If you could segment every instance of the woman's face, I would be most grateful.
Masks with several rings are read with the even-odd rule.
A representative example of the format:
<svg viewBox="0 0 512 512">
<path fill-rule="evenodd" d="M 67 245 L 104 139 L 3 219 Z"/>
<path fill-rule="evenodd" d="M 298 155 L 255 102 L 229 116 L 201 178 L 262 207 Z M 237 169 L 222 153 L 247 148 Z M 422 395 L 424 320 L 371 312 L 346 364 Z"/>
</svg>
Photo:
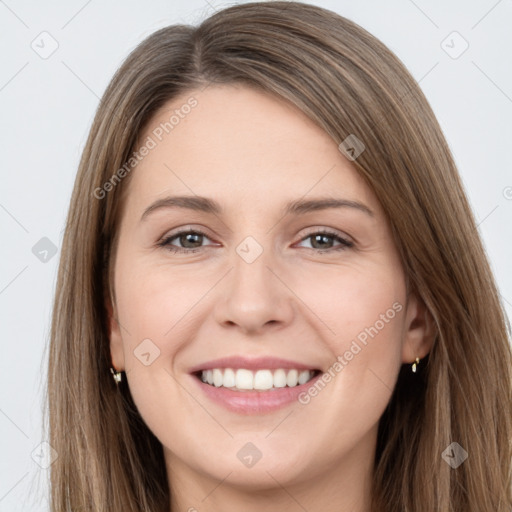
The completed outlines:
<svg viewBox="0 0 512 512">
<path fill-rule="evenodd" d="M 133 172 L 120 225 L 120 236 L 115 262 L 115 319 L 111 324 L 111 350 L 114 367 L 126 370 L 130 391 L 144 421 L 162 443 L 168 467 L 173 471 L 208 477 L 251 487 L 296 483 L 338 472 L 345 463 L 356 475 L 359 467 L 369 469 L 374 452 L 378 421 L 389 400 L 402 362 L 411 362 L 429 351 L 422 341 L 421 324 L 414 320 L 420 310 L 414 296 L 407 301 L 404 276 L 388 223 L 378 201 L 347 158 L 329 136 L 295 108 L 264 93 L 240 86 L 212 86 L 180 96 L 160 110 L 140 139 L 140 161 Z M 315 201 L 353 201 L 361 206 L 340 205 L 336 207 L 315 206 Z M 212 367 L 213 386 L 203 382 L 195 372 Z M 308 379 L 306 370 L 316 370 L 314 379 L 296 387 L 297 377 Z"/>
</svg>

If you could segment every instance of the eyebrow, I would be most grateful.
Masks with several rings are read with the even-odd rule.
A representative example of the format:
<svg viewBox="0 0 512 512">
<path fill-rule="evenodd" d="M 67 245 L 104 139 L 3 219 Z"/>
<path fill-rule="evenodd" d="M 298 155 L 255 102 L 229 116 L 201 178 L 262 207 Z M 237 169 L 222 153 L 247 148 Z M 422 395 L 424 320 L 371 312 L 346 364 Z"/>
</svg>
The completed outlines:
<svg viewBox="0 0 512 512">
<path fill-rule="evenodd" d="M 320 198 L 305 200 L 302 199 L 291 201 L 283 207 L 284 215 L 299 215 L 322 210 L 336 208 L 353 208 L 374 218 L 374 212 L 368 207 L 362 203 L 353 200 L 330 198 Z M 142 221 L 147 218 L 151 213 L 161 209 L 174 208 L 178 208 L 194 210 L 216 215 L 222 214 L 223 210 L 219 203 L 209 198 L 198 196 L 170 196 L 158 200 L 145 209 L 140 220 Z"/>
</svg>

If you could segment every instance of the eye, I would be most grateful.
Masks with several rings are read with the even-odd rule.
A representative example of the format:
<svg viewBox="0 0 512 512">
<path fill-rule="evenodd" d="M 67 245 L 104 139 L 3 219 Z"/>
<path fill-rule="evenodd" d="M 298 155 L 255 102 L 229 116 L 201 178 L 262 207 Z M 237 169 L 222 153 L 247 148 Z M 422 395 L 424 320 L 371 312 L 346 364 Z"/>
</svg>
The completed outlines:
<svg viewBox="0 0 512 512">
<path fill-rule="evenodd" d="M 313 247 L 309 248 L 310 249 L 320 253 L 344 250 L 355 245 L 335 232 L 330 231 L 326 229 L 321 230 L 312 232 L 302 239 L 301 242 L 311 239 Z M 333 244 L 329 241 L 330 238 L 341 243 L 338 247 L 325 247 Z"/>
<path fill-rule="evenodd" d="M 208 238 L 206 234 L 200 230 L 196 229 L 189 229 L 185 230 L 179 231 L 162 239 L 157 245 L 166 248 L 172 252 L 179 253 L 194 253 L 199 251 L 204 247 L 201 245 L 204 238 Z M 171 242 L 176 239 L 184 246 L 180 247 L 173 246 Z"/>
</svg>

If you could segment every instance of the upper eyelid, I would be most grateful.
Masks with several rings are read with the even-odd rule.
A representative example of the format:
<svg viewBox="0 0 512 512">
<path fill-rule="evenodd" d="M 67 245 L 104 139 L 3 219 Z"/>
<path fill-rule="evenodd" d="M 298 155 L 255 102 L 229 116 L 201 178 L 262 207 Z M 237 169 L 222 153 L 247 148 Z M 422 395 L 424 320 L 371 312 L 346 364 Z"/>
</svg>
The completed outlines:
<svg viewBox="0 0 512 512">
<path fill-rule="evenodd" d="M 185 226 L 177 229 L 176 231 L 166 232 L 161 238 L 162 241 L 167 239 L 176 237 L 183 234 L 192 233 L 190 232 L 197 233 L 195 232 L 202 234 L 212 240 L 212 237 L 208 234 L 208 230 L 206 228 L 189 226 Z"/>
<path fill-rule="evenodd" d="M 339 230 L 339 229 L 322 226 L 315 226 L 307 228 L 306 234 L 302 235 L 301 240 L 304 238 L 316 233 L 326 231 L 328 235 L 334 236 L 338 236 L 347 240 L 347 241 L 354 242 L 356 241 L 351 236 L 344 232 Z"/>
</svg>

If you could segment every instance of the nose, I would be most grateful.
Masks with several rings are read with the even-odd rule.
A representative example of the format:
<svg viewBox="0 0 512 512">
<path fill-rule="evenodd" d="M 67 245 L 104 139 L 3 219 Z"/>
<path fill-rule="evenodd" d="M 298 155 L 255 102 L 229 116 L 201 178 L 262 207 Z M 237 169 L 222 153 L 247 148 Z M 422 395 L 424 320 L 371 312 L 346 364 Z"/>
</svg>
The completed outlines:
<svg viewBox="0 0 512 512">
<path fill-rule="evenodd" d="M 231 268 L 220 287 L 215 312 L 217 322 L 225 327 L 238 328 L 245 334 L 260 334 L 270 329 L 279 329 L 287 325 L 292 321 L 294 314 L 294 295 L 286 280 L 286 271 L 269 249 L 265 249 L 253 260 L 242 252 L 234 251 Z M 254 246 L 249 249 L 254 251 Z"/>
</svg>

